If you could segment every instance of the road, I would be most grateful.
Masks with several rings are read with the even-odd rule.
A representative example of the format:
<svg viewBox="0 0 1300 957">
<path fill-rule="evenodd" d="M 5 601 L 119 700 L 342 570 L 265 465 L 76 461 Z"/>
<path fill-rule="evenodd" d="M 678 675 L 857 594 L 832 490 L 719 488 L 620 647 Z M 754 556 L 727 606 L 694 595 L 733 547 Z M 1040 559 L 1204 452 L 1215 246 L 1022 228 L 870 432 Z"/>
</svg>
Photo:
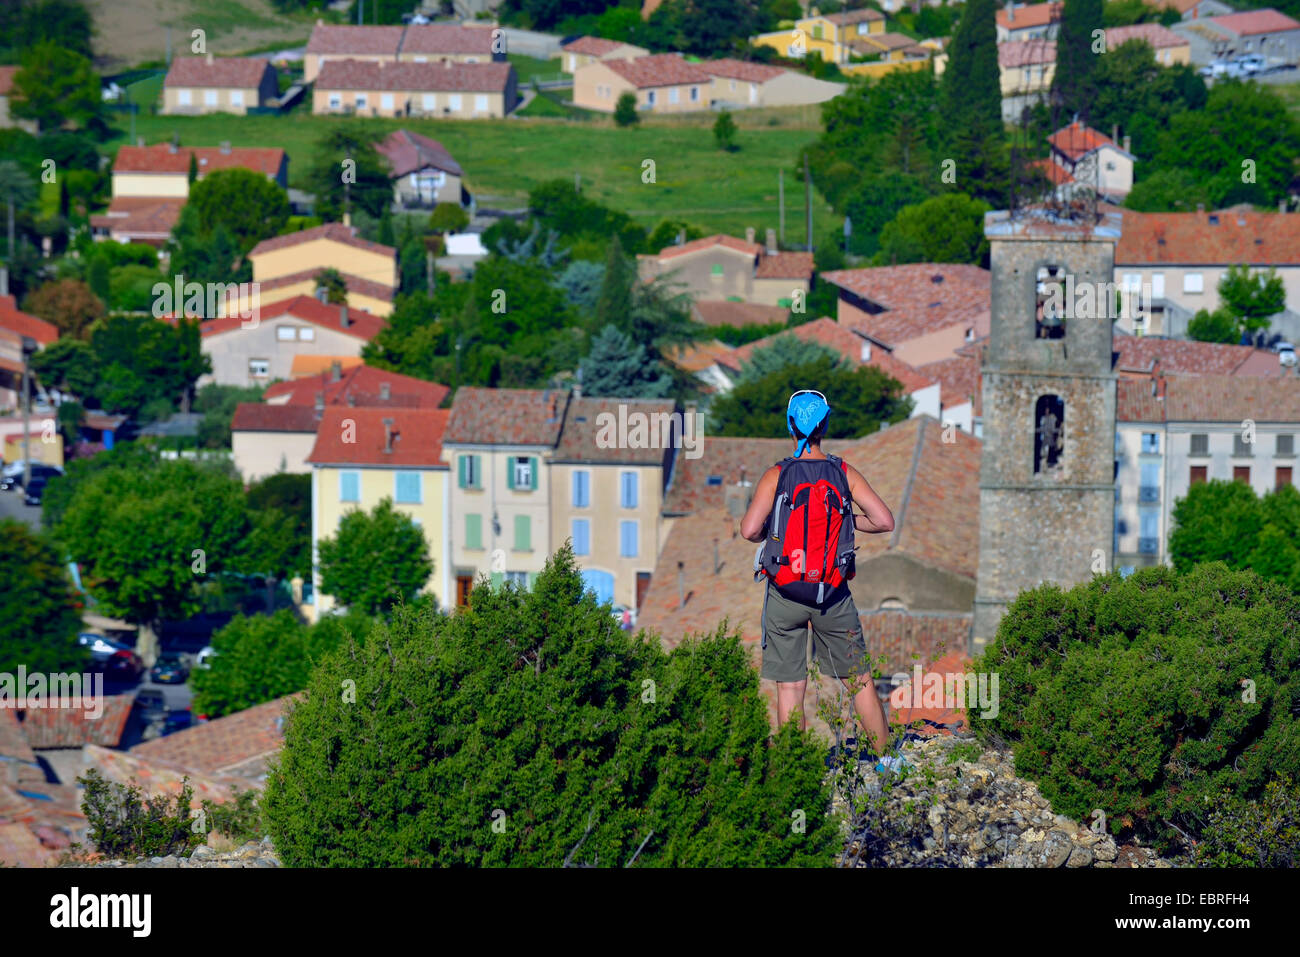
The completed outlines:
<svg viewBox="0 0 1300 957">
<path fill-rule="evenodd" d="M 13 518 L 25 523 L 34 530 L 39 530 L 41 526 L 41 507 L 27 506 L 24 502 L 22 492 L 14 490 L 0 492 L 0 518 Z"/>
</svg>

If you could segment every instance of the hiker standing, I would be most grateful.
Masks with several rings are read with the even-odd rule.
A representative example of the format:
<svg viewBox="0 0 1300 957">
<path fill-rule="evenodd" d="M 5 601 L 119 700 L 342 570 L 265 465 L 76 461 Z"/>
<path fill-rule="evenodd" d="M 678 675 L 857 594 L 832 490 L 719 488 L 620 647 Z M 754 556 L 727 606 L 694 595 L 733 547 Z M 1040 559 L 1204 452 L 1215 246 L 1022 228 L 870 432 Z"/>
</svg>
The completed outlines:
<svg viewBox="0 0 1300 957">
<path fill-rule="evenodd" d="M 866 533 L 890 532 L 895 526 L 891 511 L 854 467 L 820 450 L 831 410 L 823 394 L 810 389 L 792 394 L 787 407 L 787 427 L 796 444 L 794 455 L 767 469 L 759 481 L 740 529 L 744 539 L 764 543 L 755 570 L 766 579 L 762 624 L 762 677 L 777 682 L 778 721 L 782 724 L 797 711 L 801 728 L 806 727 L 803 705 L 807 682 L 808 627 L 810 623 L 821 670 L 839 679 L 851 692 L 859 719 L 879 755 L 888 744 L 888 725 L 874 686 L 861 625 L 848 584 L 854 573 L 853 528 Z M 865 514 L 853 515 L 855 501 Z"/>
</svg>

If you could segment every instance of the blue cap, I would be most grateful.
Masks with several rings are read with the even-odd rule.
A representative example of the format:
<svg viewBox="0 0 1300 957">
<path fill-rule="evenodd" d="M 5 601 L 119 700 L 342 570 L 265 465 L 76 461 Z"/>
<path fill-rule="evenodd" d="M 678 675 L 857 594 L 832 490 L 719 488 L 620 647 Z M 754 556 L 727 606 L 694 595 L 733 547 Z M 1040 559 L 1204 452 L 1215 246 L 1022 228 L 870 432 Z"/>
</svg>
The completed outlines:
<svg viewBox="0 0 1300 957">
<path fill-rule="evenodd" d="M 828 417 L 831 410 L 825 398 L 821 393 L 809 389 L 792 394 L 787 409 L 787 421 L 788 429 L 792 437 L 800 437 L 796 455 L 801 456 L 808 443 L 808 438 Z"/>
</svg>

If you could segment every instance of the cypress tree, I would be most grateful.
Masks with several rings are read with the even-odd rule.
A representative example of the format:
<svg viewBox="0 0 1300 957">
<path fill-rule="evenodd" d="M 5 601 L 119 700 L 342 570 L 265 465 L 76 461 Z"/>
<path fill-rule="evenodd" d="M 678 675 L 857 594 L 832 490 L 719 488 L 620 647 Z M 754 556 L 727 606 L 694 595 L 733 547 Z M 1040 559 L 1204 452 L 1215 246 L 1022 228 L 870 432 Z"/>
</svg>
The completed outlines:
<svg viewBox="0 0 1300 957">
<path fill-rule="evenodd" d="M 1094 38 L 1099 31 L 1103 31 L 1103 0 L 1064 0 L 1062 16 L 1057 38 L 1056 66 L 1052 87 L 1052 100 L 1059 126 L 1067 122 L 1077 113 L 1081 121 L 1087 122 L 1090 105 L 1096 94 L 1096 73 L 1100 57 L 1105 52 L 1103 32 L 1097 42 Z M 1100 49 L 1093 48 L 1099 42 Z"/>
<path fill-rule="evenodd" d="M 631 265 L 624 255 L 618 236 L 614 235 L 610 240 L 604 274 L 595 310 L 595 317 L 599 326 L 611 324 L 620 329 L 627 329 L 632 308 L 632 285 L 636 278 Z"/>
<path fill-rule="evenodd" d="M 198 177 L 198 166 L 195 152 L 191 152 L 190 157 L 188 175 L 188 183 L 192 186 L 196 181 Z"/>
<path fill-rule="evenodd" d="M 943 78 L 942 103 L 951 130 L 973 137 L 1002 132 L 1000 76 L 997 49 L 994 0 L 968 0 L 948 48 L 949 55 Z"/>
</svg>

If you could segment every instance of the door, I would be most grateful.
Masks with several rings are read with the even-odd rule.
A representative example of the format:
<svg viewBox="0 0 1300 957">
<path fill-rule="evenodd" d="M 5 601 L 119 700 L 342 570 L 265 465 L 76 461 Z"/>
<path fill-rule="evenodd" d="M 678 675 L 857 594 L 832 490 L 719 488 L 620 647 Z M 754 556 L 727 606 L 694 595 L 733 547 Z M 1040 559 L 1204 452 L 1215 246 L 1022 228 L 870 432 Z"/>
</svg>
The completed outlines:
<svg viewBox="0 0 1300 957">
<path fill-rule="evenodd" d="M 457 607 L 468 607 L 470 595 L 473 585 L 473 575 L 456 575 L 456 603 Z"/>
<path fill-rule="evenodd" d="M 585 588 L 594 592 L 599 603 L 612 603 L 614 599 L 614 576 L 608 572 L 590 569 L 582 570 L 582 576 Z"/>
<path fill-rule="evenodd" d="M 652 573 L 648 572 L 637 572 L 636 585 L 636 609 L 639 615 L 643 606 L 645 595 L 650 585 Z"/>
</svg>

